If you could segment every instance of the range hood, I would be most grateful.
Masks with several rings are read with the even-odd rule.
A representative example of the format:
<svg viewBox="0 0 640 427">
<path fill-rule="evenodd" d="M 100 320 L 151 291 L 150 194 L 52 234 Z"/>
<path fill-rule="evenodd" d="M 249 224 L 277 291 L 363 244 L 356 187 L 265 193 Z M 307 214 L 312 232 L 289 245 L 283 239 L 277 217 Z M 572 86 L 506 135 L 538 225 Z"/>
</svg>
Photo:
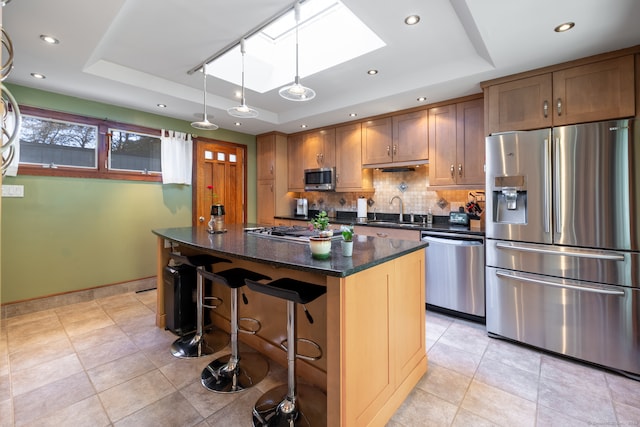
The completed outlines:
<svg viewBox="0 0 640 427">
<path fill-rule="evenodd" d="M 396 162 L 376 164 L 366 164 L 362 165 L 362 169 L 379 169 L 383 172 L 398 172 L 415 171 L 415 168 L 425 165 L 429 164 L 429 160 L 417 160 L 419 161 Z"/>
</svg>

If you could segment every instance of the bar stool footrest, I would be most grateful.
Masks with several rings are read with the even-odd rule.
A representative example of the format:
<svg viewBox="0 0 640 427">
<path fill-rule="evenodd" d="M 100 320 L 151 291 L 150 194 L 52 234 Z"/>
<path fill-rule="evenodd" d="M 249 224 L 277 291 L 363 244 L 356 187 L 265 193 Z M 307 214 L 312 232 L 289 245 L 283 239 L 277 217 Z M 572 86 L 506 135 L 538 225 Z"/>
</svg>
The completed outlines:
<svg viewBox="0 0 640 427">
<path fill-rule="evenodd" d="M 321 359 L 323 354 L 320 345 L 314 341 L 306 338 L 296 338 L 296 348 L 298 347 L 297 344 L 301 342 L 308 344 L 316 350 L 317 350 L 317 355 L 311 355 L 299 353 L 296 353 L 296 358 L 302 359 L 304 360 L 313 361 Z M 288 351 L 287 338 L 280 342 L 280 346 L 283 350 Z"/>
<path fill-rule="evenodd" d="M 215 303 L 213 304 L 205 304 L 203 303 L 202 307 L 204 308 L 215 309 L 217 308 L 225 302 L 222 298 L 215 296 L 206 296 L 202 299 L 204 299 L 204 301 L 215 301 Z"/>
<path fill-rule="evenodd" d="M 248 334 L 254 335 L 261 330 L 261 325 L 260 321 L 254 318 L 244 317 L 238 318 L 238 332 Z M 252 328 L 246 327 L 240 324 L 240 322 L 250 323 L 251 324 L 256 326 Z"/>
</svg>

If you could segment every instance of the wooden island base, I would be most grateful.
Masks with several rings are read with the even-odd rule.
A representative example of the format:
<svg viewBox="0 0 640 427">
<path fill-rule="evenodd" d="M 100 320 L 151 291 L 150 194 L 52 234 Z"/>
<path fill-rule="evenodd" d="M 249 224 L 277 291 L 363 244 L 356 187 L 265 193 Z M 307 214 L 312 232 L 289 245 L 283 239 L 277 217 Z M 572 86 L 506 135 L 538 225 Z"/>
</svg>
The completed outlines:
<svg viewBox="0 0 640 427">
<path fill-rule="evenodd" d="M 315 271 L 306 271 L 249 260 L 226 253 L 181 244 L 177 247 L 183 254 L 209 253 L 229 259 L 233 264 L 214 265 L 214 271 L 235 267 L 242 267 L 265 274 L 273 279 L 289 277 L 326 286 L 327 293 L 306 306 L 315 321 L 310 325 L 299 306 L 297 316 L 297 335 L 317 342 L 323 350 L 323 358 L 314 362 L 297 360 L 297 374 L 304 381 L 312 383 L 327 393 L 327 417 L 329 426 L 384 426 L 427 370 L 425 339 L 424 248 L 414 251 L 343 277 L 328 275 Z M 286 367 L 286 353 L 278 346 L 286 336 L 286 302 L 244 288 L 240 290 L 246 294 L 250 304 L 238 303 L 240 317 L 256 318 L 261 324 L 261 329 L 255 335 L 239 334 L 239 340 L 255 349 L 281 365 Z M 213 322 L 224 330 L 229 330 L 229 288 L 214 286 L 214 295 L 223 298 L 223 304 L 213 311 Z M 162 277 L 169 253 L 164 244 L 167 236 L 159 236 L 157 248 L 158 278 Z M 159 278 L 156 325 L 165 327 L 164 288 Z M 304 352 L 305 348 L 301 345 L 298 352 Z"/>
</svg>

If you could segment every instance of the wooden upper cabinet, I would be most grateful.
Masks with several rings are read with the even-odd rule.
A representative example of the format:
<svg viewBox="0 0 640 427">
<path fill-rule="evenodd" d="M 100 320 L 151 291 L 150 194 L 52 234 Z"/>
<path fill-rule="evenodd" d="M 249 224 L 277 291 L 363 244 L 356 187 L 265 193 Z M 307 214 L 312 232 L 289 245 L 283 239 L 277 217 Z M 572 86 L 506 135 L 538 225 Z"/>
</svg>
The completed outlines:
<svg viewBox="0 0 640 427">
<path fill-rule="evenodd" d="M 276 132 L 257 136 L 256 140 L 257 152 L 257 222 L 261 224 L 274 224 L 274 215 L 290 215 L 290 200 L 287 195 L 288 189 L 288 152 L 287 136 Z"/>
<path fill-rule="evenodd" d="M 456 105 L 453 104 L 429 109 L 429 160 L 429 186 L 443 186 L 456 184 L 456 169 L 457 159 L 456 136 L 457 129 L 456 116 Z"/>
<path fill-rule="evenodd" d="M 394 116 L 392 117 L 392 130 L 393 140 L 392 153 L 394 162 L 408 162 L 428 159 L 428 109 L 418 111 Z"/>
<path fill-rule="evenodd" d="M 552 75 L 549 73 L 496 85 L 488 87 L 489 110 L 488 121 L 488 134 L 500 132 L 552 127 L 552 107 L 551 103 L 552 95 Z"/>
<path fill-rule="evenodd" d="M 373 188 L 372 175 L 372 169 L 362 169 L 362 131 L 360 122 L 336 127 L 335 129 L 336 153 L 339 153 L 336 157 L 336 191 L 349 191 L 370 190 Z"/>
<path fill-rule="evenodd" d="M 317 168 L 326 168 L 335 167 L 336 154 L 335 143 L 335 128 L 331 128 L 305 134 L 303 138 L 304 169 Z"/>
<path fill-rule="evenodd" d="M 289 191 L 296 192 L 304 191 L 304 174 L 303 151 L 303 135 L 294 135 L 288 137 L 288 187 Z"/>
<path fill-rule="evenodd" d="M 362 124 L 363 164 L 367 165 L 390 164 L 408 164 L 419 161 L 425 162 L 428 158 L 428 110 L 424 110 L 397 115 L 380 119 L 367 121 Z"/>
<path fill-rule="evenodd" d="M 480 186 L 485 186 L 485 174 L 484 170 L 485 160 L 484 106 L 484 101 L 481 99 L 456 104 L 456 159 L 457 163 L 456 168 L 456 184 Z"/>
<path fill-rule="evenodd" d="M 634 59 L 633 54 L 621 57 L 558 71 L 553 73 L 554 113 L 553 125 L 562 125 L 635 116 L 634 65 Z"/>
<path fill-rule="evenodd" d="M 275 134 L 268 134 L 266 135 L 261 135 L 256 138 L 257 164 L 257 180 L 265 180 L 274 179 L 276 158 Z"/>
<path fill-rule="evenodd" d="M 464 186 L 485 187 L 484 163 L 484 104 L 482 99 L 468 101 L 429 109 L 429 186 Z"/>
<path fill-rule="evenodd" d="M 392 152 L 392 119 L 388 117 L 383 119 L 369 120 L 362 124 L 362 164 L 372 164 L 389 163 L 393 161 Z"/>
<path fill-rule="evenodd" d="M 635 116 L 634 55 L 627 55 L 616 58 L 609 59 L 529 77 L 488 86 L 486 93 L 488 100 L 488 134 L 508 131 L 525 130 Z"/>
</svg>

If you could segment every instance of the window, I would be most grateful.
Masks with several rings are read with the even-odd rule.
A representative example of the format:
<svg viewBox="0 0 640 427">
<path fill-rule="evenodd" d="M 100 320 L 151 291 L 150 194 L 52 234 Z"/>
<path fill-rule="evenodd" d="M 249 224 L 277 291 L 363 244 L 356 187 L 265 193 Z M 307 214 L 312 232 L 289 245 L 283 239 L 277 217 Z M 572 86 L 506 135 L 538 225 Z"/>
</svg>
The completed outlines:
<svg viewBox="0 0 640 427">
<path fill-rule="evenodd" d="M 145 173 L 161 173 L 161 141 L 159 137 L 155 136 L 121 130 L 109 129 L 110 143 L 109 168 L 113 170 L 135 171 Z"/>
<path fill-rule="evenodd" d="M 51 111 L 21 105 L 23 118 L 20 136 L 20 161 L 18 173 L 22 175 L 39 175 L 154 181 L 161 181 L 161 153 L 160 130 L 70 114 Z"/>
<path fill-rule="evenodd" d="M 63 166 L 96 169 L 97 163 L 98 127 L 94 126 L 24 115 L 20 135 L 20 163 L 37 164 L 47 167 L 55 168 L 59 166 Z"/>
</svg>

